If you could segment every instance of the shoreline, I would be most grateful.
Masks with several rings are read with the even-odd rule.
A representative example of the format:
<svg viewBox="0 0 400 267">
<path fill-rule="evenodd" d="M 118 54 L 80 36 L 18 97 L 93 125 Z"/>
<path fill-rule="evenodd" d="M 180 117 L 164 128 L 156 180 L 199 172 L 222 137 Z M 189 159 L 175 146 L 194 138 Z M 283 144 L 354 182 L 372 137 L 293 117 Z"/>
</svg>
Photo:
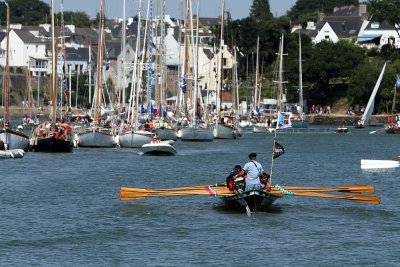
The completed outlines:
<svg viewBox="0 0 400 267">
<path fill-rule="evenodd" d="M 332 113 L 330 114 L 306 114 L 306 121 L 311 125 L 328 125 L 337 126 L 348 125 L 352 125 L 363 116 L 361 115 L 353 115 Z M 29 109 L 15 106 L 10 106 L 10 114 L 12 114 L 12 118 L 17 119 L 22 118 L 30 112 L 27 110 Z M 387 124 L 387 117 L 391 114 L 379 114 L 377 115 L 372 115 L 370 119 L 370 124 L 374 125 L 379 124 Z M 46 106 L 41 112 L 42 116 L 40 117 L 45 117 L 50 115 L 50 107 Z M 0 107 L 0 118 L 3 118 L 4 114 L 4 107 Z M 37 113 L 37 109 L 33 109 L 31 113 L 33 116 Z M 83 110 L 78 110 L 78 113 L 85 111 Z"/>
</svg>

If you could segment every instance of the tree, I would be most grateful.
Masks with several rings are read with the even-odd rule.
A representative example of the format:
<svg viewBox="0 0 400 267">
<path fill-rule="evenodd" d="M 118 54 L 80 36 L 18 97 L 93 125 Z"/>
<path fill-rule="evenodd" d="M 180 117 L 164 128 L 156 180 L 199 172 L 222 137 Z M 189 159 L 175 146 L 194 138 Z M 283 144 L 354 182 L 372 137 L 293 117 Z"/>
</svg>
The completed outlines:
<svg viewBox="0 0 400 267">
<path fill-rule="evenodd" d="M 77 27 L 90 27 L 92 22 L 91 22 L 90 18 L 87 14 L 87 13 L 80 11 L 81 12 L 76 12 L 66 11 L 68 12 L 64 12 L 64 21 L 66 25 L 69 24 L 75 25 Z M 56 15 L 57 21 L 61 21 L 61 13 L 57 13 Z"/>
<path fill-rule="evenodd" d="M 254 19 L 258 22 L 263 21 L 267 21 L 273 18 L 273 16 L 271 12 L 270 11 L 270 7 L 269 0 L 253 0 L 253 3 L 250 9 L 250 17 Z"/>
<path fill-rule="evenodd" d="M 28 5 L 26 0 L 9 0 L 8 2 L 10 6 L 10 18 L 12 23 L 20 24 L 25 25 L 37 25 L 41 23 L 45 23 L 47 17 L 50 17 L 50 9 L 49 5 L 39 0 L 30 0 Z M 6 8 L 4 3 L 0 3 L 0 17 L 5 18 L 5 12 Z"/>
<path fill-rule="evenodd" d="M 351 75 L 359 64 L 362 63 L 365 57 L 365 50 L 347 41 L 340 41 L 335 43 L 324 41 L 315 45 L 310 59 L 303 64 L 303 76 L 305 80 L 312 81 L 311 87 L 308 89 L 316 96 L 317 100 L 323 102 L 319 104 L 331 104 L 339 94 L 338 89 L 346 90 L 347 84 L 347 80 Z"/>
<path fill-rule="evenodd" d="M 376 20 L 380 22 L 384 21 L 388 21 L 393 26 L 397 33 L 400 38 L 400 32 L 398 27 L 395 27 L 400 25 L 400 5 L 398 0 L 369 0 L 368 5 L 368 9 L 372 19 Z"/>
<path fill-rule="evenodd" d="M 312 17 L 316 17 L 318 12 L 323 12 L 327 14 L 332 13 L 335 7 L 339 7 L 352 5 L 357 6 L 358 4 L 358 0 L 297 0 L 296 4 L 292 7 L 288 13 L 288 15 L 292 20 L 299 21 L 299 18 L 303 17 L 307 18 Z"/>
</svg>

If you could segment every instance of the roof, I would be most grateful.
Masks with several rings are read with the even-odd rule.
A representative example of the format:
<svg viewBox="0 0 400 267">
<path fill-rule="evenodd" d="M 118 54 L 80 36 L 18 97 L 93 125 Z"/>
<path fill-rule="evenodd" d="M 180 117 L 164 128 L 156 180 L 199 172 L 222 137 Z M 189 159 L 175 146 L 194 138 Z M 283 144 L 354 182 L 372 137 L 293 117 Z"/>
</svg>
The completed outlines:
<svg viewBox="0 0 400 267">
<path fill-rule="evenodd" d="M 87 48 L 80 48 L 66 47 L 65 50 L 67 61 L 86 61 L 86 63 L 89 59 L 89 49 Z"/>
<path fill-rule="evenodd" d="M 395 27 L 390 23 L 386 21 L 381 22 L 369 21 L 368 25 L 366 26 L 365 30 L 395 30 Z"/>
<path fill-rule="evenodd" d="M 40 43 L 41 44 L 45 42 L 38 38 L 37 38 L 31 33 L 27 30 L 21 29 L 12 29 L 21 40 L 26 44 L 36 44 Z"/>
<path fill-rule="evenodd" d="M 214 56 L 214 54 L 211 49 L 207 48 L 203 48 L 203 50 L 204 54 L 208 57 L 207 58 L 211 60 Z"/>
<path fill-rule="evenodd" d="M 6 33 L 4 32 L 0 32 L 0 42 L 6 37 Z"/>
<path fill-rule="evenodd" d="M 99 36 L 98 35 L 97 31 L 91 28 L 75 28 L 75 32 L 72 36 L 76 43 L 84 45 L 97 45 Z"/>
</svg>

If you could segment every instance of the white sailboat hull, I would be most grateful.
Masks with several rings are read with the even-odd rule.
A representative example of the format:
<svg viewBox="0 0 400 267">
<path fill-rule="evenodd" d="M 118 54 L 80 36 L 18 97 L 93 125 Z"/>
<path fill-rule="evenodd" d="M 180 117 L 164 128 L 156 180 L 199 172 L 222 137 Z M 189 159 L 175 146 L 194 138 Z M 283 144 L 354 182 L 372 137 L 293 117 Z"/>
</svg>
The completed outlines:
<svg viewBox="0 0 400 267">
<path fill-rule="evenodd" d="M 1 150 L 0 153 L 0 159 L 15 158 L 22 158 L 24 156 L 25 152 L 23 149 L 12 149 L 10 150 L 4 150 L 6 151 Z"/>
<path fill-rule="evenodd" d="M 399 161 L 391 160 L 363 160 L 362 158 L 361 163 L 361 169 L 375 169 L 390 168 L 394 168 L 399 167 L 400 162 Z"/>
<path fill-rule="evenodd" d="M 175 130 L 173 129 L 161 127 L 161 128 L 156 129 L 156 133 L 157 137 L 161 139 L 162 140 L 172 140 L 176 141 L 177 139 L 177 134 Z"/>
<path fill-rule="evenodd" d="M 181 140 L 184 141 L 213 141 L 214 139 L 213 131 L 207 128 L 198 128 L 188 127 L 180 130 L 181 132 Z"/>
<path fill-rule="evenodd" d="M 141 132 L 139 131 L 135 131 L 137 132 L 127 132 L 119 135 L 119 144 L 121 147 L 136 148 L 140 148 L 145 144 L 151 142 L 154 136 L 154 133 L 145 131 Z"/>
<path fill-rule="evenodd" d="M 107 132 L 103 132 L 96 130 L 94 131 L 90 131 L 78 134 L 78 145 L 81 147 L 111 147 L 115 146 L 114 138 L 112 134 Z"/>
<path fill-rule="evenodd" d="M 29 141 L 29 137 L 22 133 L 9 130 L 0 130 L 0 140 L 1 140 L 6 144 L 8 144 L 8 149 L 21 149 L 26 151 L 28 149 Z"/>
<path fill-rule="evenodd" d="M 240 134 L 238 130 L 226 125 L 218 124 L 217 124 L 216 128 L 214 128 L 213 132 L 215 140 L 216 139 L 235 139 L 239 138 Z"/>
<path fill-rule="evenodd" d="M 144 154 L 151 155 L 175 155 L 177 152 L 175 148 L 173 146 L 166 142 L 162 142 L 154 143 L 150 142 L 152 143 L 145 144 L 141 147 L 141 151 L 142 150 Z"/>
</svg>

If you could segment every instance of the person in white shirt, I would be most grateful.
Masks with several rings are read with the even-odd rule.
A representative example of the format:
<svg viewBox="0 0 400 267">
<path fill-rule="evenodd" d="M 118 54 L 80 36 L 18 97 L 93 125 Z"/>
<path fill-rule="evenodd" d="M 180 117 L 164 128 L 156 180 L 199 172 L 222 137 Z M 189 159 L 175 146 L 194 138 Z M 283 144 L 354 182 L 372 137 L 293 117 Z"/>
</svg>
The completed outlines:
<svg viewBox="0 0 400 267">
<path fill-rule="evenodd" d="M 262 165 L 256 161 L 257 154 L 253 152 L 248 155 L 250 161 L 245 164 L 243 168 L 243 169 L 247 174 L 246 182 L 246 186 L 245 191 L 256 189 L 262 189 L 260 180 L 259 175 L 260 173 L 264 171 Z"/>
</svg>

